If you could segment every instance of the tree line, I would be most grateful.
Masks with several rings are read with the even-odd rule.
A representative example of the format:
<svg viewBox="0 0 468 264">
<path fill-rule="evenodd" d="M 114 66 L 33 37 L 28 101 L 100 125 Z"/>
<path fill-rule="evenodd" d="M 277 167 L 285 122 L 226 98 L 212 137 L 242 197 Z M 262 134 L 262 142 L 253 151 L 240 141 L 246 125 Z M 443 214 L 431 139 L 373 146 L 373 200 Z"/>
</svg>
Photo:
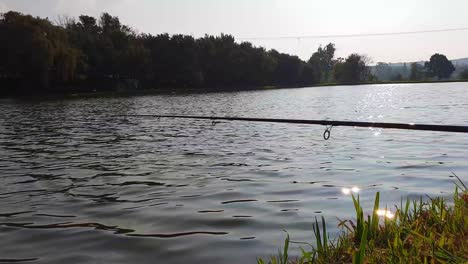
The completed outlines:
<svg viewBox="0 0 468 264">
<path fill-rule="evenodd" d="M 347 58 L 335 58 L 335 47 L 332 43 L 318 49 L 308 61 L 302 61 L 299 57 L 255 46 L 248 42 L 237 43 L 233 36 L 224 34 L 217 36 L 204 35 L 201 39 L 186 35 L 150 34 L 138 34 L 128 26 L 122 24 L 119 18 L 104 12 L 99 18 L 83 15 L 76 19 L 64 19 L 58 24 L 46 19 L 11 11 L 0 15 L 0 83 L 0 94 L 28 94 L 54 92 L 98 91 L 117 89 L 170 89 L 175 91 L 191 89 L 214 88 L 221 90 L 230 90 L 245 87 L 280 86 L 310 86 L 325 82 L 356 83 L 372 79 L 365 55 L 352 54 Z"/>
<path fill-rule="evenodd" d="M 461 69 L 457 76 L 454 76 L 456 68 L 450 60 L 448 60 L 446 56 L 442 54 L 436 53 L 430 57 L 429 61 L 423 62 L 414 62 L 408 65 L 406 63 L 401 66 L 395 66 L 385 63 L 378 63 L 373 68 L 371 72 L 375 77 L 376 80 L 383 81 L 431 81 L 436 80 L 459 79 L 468 79 L 468 69 Z"/>
</svg>

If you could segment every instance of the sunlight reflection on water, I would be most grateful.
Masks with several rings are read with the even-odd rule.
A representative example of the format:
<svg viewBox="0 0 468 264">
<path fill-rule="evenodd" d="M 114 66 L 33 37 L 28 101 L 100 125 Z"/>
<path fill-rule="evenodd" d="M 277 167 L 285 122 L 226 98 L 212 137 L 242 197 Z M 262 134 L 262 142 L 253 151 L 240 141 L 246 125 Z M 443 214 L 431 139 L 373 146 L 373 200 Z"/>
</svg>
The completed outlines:
<svg viewBox="0 0 468 264">
<path fill-rule="evenodd" d="M 232 116 L 389 122 L 465 125 L 468 96 L 466 83 L 443 84 L 371 85 L 241 92 L 233 93 L 94 98 L 68 100 L 30 101 L 4 100 L 0 106 L 0 233 L 4 239 L 0 240 L 0 254 L 1 258 L 34 259 L 31 263 L 81 263 L 85 262 L 126 263 L 154 263 L 154 259 L 164 259 L 164 263 L 226 263 L 255 262 L 256 258 L 273 254 L 282 244 L 285 229 L 294 240 L 310 242 L 313 235 L 311 226 L 316 216 L 323 215 L 330 224 L 329 230 L 336 235 L 336 217 L 347 220 L 354 212 L 351 194 L 358 194 L 364 208 L 372 208 L 375 192 L 381 191 L 381 204 L 398 204 L 402 196 L 413 198 L 423 195 L 449 195 L 453 188 L 452 171 L 465 180 L 467 176 L 468 161 L 467 148 L 468 136 L 460 134 L 335 127 L 330 141 L 322 141 L 325 127 L 295 125 L 225 122 L 212 126 L 210 122 L 163 119 L 114 118 L 113 115 L 147 114 L 190 114 Z"/>
</svg>

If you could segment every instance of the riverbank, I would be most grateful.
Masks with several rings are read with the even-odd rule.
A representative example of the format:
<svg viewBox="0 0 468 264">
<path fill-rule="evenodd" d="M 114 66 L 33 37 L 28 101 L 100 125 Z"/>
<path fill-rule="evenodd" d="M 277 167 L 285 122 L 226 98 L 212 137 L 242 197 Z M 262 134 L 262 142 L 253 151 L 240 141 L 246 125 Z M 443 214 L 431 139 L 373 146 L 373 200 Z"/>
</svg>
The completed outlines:
<svg viewBox="0 0 468 264">
<path fill-rule="evenodd" d="M 104 97 L 108 96 L 112 97 L 129 96 L 155 95 L 186 94 L 217 93 L 227 93 L 247 91 L 256 91 L 280 89 L 286 89 L 309 88 L 317 87 L 340 86 L 348 86 L 390 84 L 408 84 L 431 83 L 460 83 L 468 82 L 468 80 L 444 80 L 440 81 L 400 81 L 378 82 L 346 83 L 324 83 L 311 86 L 303 86 L 299 85 L 295 86 L 287 85 L 248 86 L 244 87 L 202 87 L 181 89 L 175 88 L 140 89 L 105 90 L 101 91 L 96 90 L 80 92 L 63 92 L 64 89 L 55 90 L 45 94 L 19 95 L 8 95 L 0 96 L 0 98 L 41 99 L 70 98 Z"/>
<path fill-rule="evenodd" d="M 278 263 L 283 264 L 292 263 L 296 264 L 309 263 L 468 263 L 468 189 L 460 179 L 459 181 L 453 195 L 453 203 L 441 198 L 431 198 L 427 201 L 418 200 L 402 202 L 400 206 L 395 206 L 396 211 L 386 208 L 380 208 L 379 202 L 380 198 L 379 192 L 376 195 L 372 215 L 365 217 L 358 197 L 352 196 L 356 214 L 354 220 L 341 221 L 338 225 L 342 230 L 339 236 L 333 240 L 329 240 L 323 216 L 321 223 L 316 219 L 313 227 L 315 244 L 310 252 L 302 249 L 302 255 L 296 258 L 288 255 L 289 247 L 292 243 L 288 235 L 283 249 L 278 256 L 271 258 L 270 263 Z M 257 263 L 262 264 L 269 262 L 259 259 Z"/>
<path fill-rule="evenodd" d="M 258 86 L 234 87 L 225 88 L 227 87 L 197 88 L 190 88 L 182 90 L 174 88 L 143 89 L 127 90 L 114 90 L 79 92 L 60 92 L 60 90 L 46 94 L 16 95 L 0 96 L 0 98 L 10 98 L 33 99 L 76 98 L 109 97 L 139 96 L 146 95 L 194 94 L 209 93 L 226 93 L 246 91 L 255 91 L 281 89 L 314 88 L 312 87 L 344 86 L 374 85 L 397 84 L 443 83 L 449 83 L 468 82 L 468 80 L 445 80 L 441 81 L 400 81 L 378 82 L 346 83 L 324 83 L 311 86 L 302 86 L 280 85 Z"/>
<path fill-rule="evenodd" d="M 282 89 L 311 88 L 310 87 L 292 86 L 264 86 L 260 87 L 257 86 L 253 87 L 238 87 L 230 89 L 216 88 L 197 88 L 181 90 L 164 88 L 158 89 L 125 90 L 115 91 L 109 91 L 111 90 L 103 91 L 84 92 L 64 93 L 53 93 L 37 95 L 18 95 L 0 96 L 0 98 L 15 98 L 27 100 L 65 99 L 88 98 L 111 97 L 127 97 L 134 96 L 157 95 L 182 95 L 199 94 L 222 93 L 231 93 L 247 91 L 258 91 Z"/>
<path fill-rule="evenodd" d="M 441 80 L 427 81 L 429 80 L 423 81 L 412 81 L 408 80 L 400 81 L 392 81 L 378 82 L 380 81 L 374 82 L 370 82 L 350 83 L 324 83 L 316 85 L 316 87 L 331 86 L 345 86 L 366 85 L 387 84 L 409 84 L 430 83 L 451 83 L 464 82 L 468 82 L 468 80 L 462 79 L 459 79 L 455 80 Z"/>
</svg>

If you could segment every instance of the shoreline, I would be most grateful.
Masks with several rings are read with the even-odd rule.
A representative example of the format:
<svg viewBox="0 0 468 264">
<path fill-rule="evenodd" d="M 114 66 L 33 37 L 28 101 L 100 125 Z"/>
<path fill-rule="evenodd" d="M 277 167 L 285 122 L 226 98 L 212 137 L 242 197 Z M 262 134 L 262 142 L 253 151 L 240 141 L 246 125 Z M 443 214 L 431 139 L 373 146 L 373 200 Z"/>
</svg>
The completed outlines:
<svg viewBox="0 0 468 264">
<path fill-rule="evenodd" d="M 468 188 L 458 176 L 454 175 L 459 181 L 454 183 L 456 187 L 453 193 L 453 199 L 447 200 L 440 196 L 426 200 L 421 199 L 402 199 L 401 204 L 392 208 L 380 207 L 380 192 L 376 193 L 373 208 L 370 215 L 365 216 L 359 199 L 359 195 L 355 196 L 350 189 L 346 190 L 353 200 L 355 215 L 352 220 L 339 220 L 338 226 L 341 230 L 336 238 L 329 238 L 326 227 L 327 225 L 323 216 L 320 221 L 316 218 L 312 225 L 314 236 L 311 244 L 304 242 L 292 242 L 287 234 L 283 247 L 276 256 L 266 259 L 259 258 L 256 263 L 261 264 L 271 263 L 292 264 L 348 263 L 358 264 L 373 263 L 468 263 Z M 289 246 L 294 243 L 311 245 L 311 251 L 301 248 L 302 254 L 298 256 L 288 256 Z"/>
<path fill-rule="evenodd" d="M 377 82 L 345 83 L 324 83 L 311 86 L 305 86 L 299 85 L 295 86 L 287 85 L 278 85 L 256 86 L 226 89 L 226 87 L 212 88 L 196 88 L 181 90 L 176 89 L 178 88 L 145 89 L 137 90 L 125 90 L 119 91 L 115 90 L 83 92 L 68 92 L 63 93 L 59 92 L 52 92 L 38 95 L 34 94 L 28 95 L 12 95 L 0 96 L 0 99 L 19 99 L 30 100 L 67 99 L 82 98 L 105 97 L 145 96 L 146 95 L 176 95 L 197 94 L 220 93 L 231 93 L 249 91 L 277 90 L 284 89 L 290 89 L 313 88 L 337 86 L 351 86 L 374 85 L 401 84 L 448 83 L 468 83 L 468 80 L 444 80 L 440 81 L 399 81 Z"/>
</svg>

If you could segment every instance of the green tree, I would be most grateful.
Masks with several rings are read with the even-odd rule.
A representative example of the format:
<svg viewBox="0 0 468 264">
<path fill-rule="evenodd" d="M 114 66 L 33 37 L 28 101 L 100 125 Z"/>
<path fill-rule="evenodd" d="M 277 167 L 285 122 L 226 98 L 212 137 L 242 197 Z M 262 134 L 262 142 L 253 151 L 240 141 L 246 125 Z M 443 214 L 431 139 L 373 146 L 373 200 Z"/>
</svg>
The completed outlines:
<svg viewBox="0 0 468 264">
<path fill-rule="evenodd" d="M 277 65 L 276 69 L 273 74 L 273 83 L 277 85 L 298 85 L 303 77 L 301 78 L 303 67 L 302 61 L 297 56 L 293 56 L 286 54 L 277 52 L 276 50 L 270 51 L 270 55 L 277 61 Z"/>
<path fill-rule="evenodd" d="M 452 62 L 448 60 L 446 56 L 441 54 L 433 54 L 435 55 L 431 56 L 430 61 L 425 63 L 425 67 L 428 75 L 430 77 L 436 77 L 439 79 L 444 79 L 449 78 L 454 71 L 455 71 L 455 67 L 453 66 Z"/>
<path fill-rule="evenodd" d="M 366 81 L 371 77 L 369 68 L 367 65 L 367 60 L 368 60 L 365 56 L 357 54 L 351 54 L 347 59 L 343 61 L 339 61 L 335 64 L 333 74 L 334 78 L 337 82 L 344 83 L 357 83 L 361 82 Z"/>
<path fill-rule="evenodd" d="M 301 74 L 299 78 L 299 83 L 304 86 L 314 85 L 320 81 L 317 79 L 317 75 L 316 71 L 310 64 L 306 63 L 304 63 L 302 67 Z"/>
<path fill-rule="evenodd" d="M 82 51 L 83 55 L 78 68 L 81 75 L 90 80 L 125 79 L 142 79 L 146 77 L 148 73 L 149 55 L 149 50 L 145 48 L 143 39 L 131 30 L 128 26 L 122 25 L 117 17 L 114 17 L 107 13 L 103 13 L 98 21 L 96 18 L 83 15 L 79 17 L 78 22 L 70 23 L 66 24 L 66 29 L 70 38 L 75 46 Z"/>
<path fill-rule="evenodd" d="M 330 74 L 336 61 L 334 60 L 334 56 L 336 49 L 334 43 L 329 43 L 324 47 L 320 46 L 317 51 L 311 57 L 308 62 L 319 76 L 314 77 L 320 82 L 328 82 L 330 79 Z"/>
<path fill-rule="evenodd" d="M 12 78 L 20 78 L 23 82 L 23 87 L 29 91 L 34 92 L 41 88 L 46 89 L 50 87 L 51 81 L 58 82 L 66 82 L 74 79 L 77 65 L 80 54 L 79 50 L 72 48 L 68 40 L 67 34 L 61 27 L 55 26 L 49 21 L 45 19 L 36 18 L 16 12 L 10 12 L 3 14 L 0 18 L 0 35 L 5 41 L 0 42 L 1 52 L 1 68 L 5 69 L 6 75 Z"/>
<path fill-rule="evenodd" d="M 320 67 L 324 70 L 325 79 L 330 71 L 334 54 L 334 45 L 330 44 L 318 51 L 321 55 L 320 65 L 308 64 L 298 57 L 254 46 L 248 42 L 237 42 L 231 35 L 207 36 L 197 39 L 190 36 L 161 34 L 156 36 L 145 34 L 138 34 L 129 27 L 121 23 L 118 17 L 105 13 L 98 18 L 82 15 L 78 19 L 64 18 L 59 22 L 60 26 L 54 25 L 47 20 L 10 12 L 0 17 L 0 36 L 9 41 L 0 42 L 0 75 L 3 79 L 12 78 L 33 84 L 24 87 L 67 87 L 71 89 L 89 90 L 114 89 L 129 84 L 133 87 L 137 84 L 142 84 L 147 88 L 161 87 L 175 89 L 184 89 L 200 87 L 214 87 L 226 90 L 244 87 L 271 85 L 282 85 L 287 86 L 312 85 L 320 81 Z"/>
</svg>

